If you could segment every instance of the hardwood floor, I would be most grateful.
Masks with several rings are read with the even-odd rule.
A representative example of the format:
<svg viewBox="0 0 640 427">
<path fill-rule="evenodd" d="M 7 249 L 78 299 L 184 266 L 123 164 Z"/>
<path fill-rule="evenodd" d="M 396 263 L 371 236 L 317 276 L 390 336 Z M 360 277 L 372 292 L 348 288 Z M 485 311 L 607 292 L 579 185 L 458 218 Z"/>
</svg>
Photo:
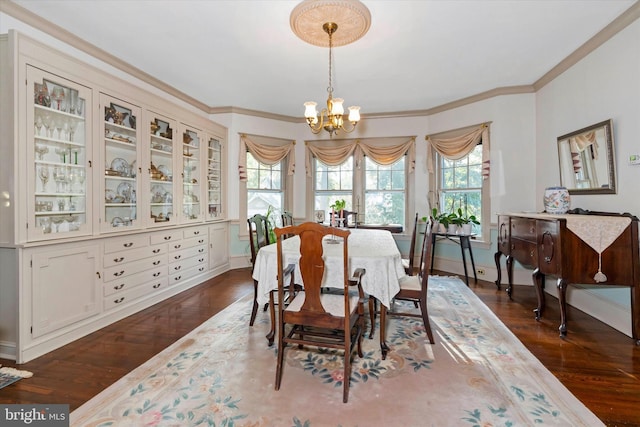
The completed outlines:
<svg viewBox="0 0 640 427">
<path fill-rule="evenodd" d="M 168 300 L 158 304 L 30 362 L 16 367 L 34 372 L 33 377 L 0 389 L 0 403 L 68 403 L 72 411 L 117 380 L 230 304 L 253 290 L 249 269 L 231 271 Z M 532 308 L 537 304 L 533 287 L 516 286 L 513 293 L 514 299 L 510 301 L 504 290 L 498 291 L 492 282 L 480 281 L 476 284 L 471 283 L 471 288 L 549 370 L 608 426 L 640 426 L 640 347 L 635 346 L 632 339 L 572 307 L 568 309 L 569 332 L 565 340 L 558 337 L 559 310 L 555 299 L 548 297 L 546 313 L 540 322 L 535 322 Z M 16 366 L 12 361 L 0 359 L 2 366 Z"/>
</svg>

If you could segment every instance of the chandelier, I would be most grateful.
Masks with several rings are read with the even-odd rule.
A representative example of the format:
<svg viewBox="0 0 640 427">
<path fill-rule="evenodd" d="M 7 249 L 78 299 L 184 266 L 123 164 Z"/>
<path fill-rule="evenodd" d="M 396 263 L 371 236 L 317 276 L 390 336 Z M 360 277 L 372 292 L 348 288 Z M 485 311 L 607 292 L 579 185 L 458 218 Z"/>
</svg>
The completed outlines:
<svg viewBox="0 0 640 427">
<path fill-rule="evenodd" d="M 346 45 L 359 39 L 368 31 L 370 24 L 370 12 L 359 0 L 305 0 L 292 11 L 290 21 L 293 32 L 304 41 L 319 46 L 329 46 L 329 84 L 327 88 L 328 94 L 326 105 L 319 113 L 316 109 L 317 103 L 309 101 L 304 103 L 305 109 L 305 118 L 312 132 L 316 135 L 324 129 L 332 138 L 334 133 L 341 131 L 348 133 L 352 132 L 360 120 L 360 106 L 349 107 L 349 114 L 345 120 L 343 98 L 333 98 L 332 73 L 332 50 L 334 46 Z M 341 32 L 336 34 L 340 26 Z"/>
</svg>

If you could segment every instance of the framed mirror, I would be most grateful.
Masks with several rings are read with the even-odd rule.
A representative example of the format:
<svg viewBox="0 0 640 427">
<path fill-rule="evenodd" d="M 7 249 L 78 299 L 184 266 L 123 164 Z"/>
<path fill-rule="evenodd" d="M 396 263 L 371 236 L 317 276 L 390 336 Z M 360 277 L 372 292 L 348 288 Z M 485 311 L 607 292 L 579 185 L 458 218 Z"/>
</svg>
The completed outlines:
<svg viewBox="0 0 640 427">
<path fill-rule="evenodd" d="M 570 194 L 616 194 L 616 186 L 614 147 L 612 132 L 612 120 L 610 119 L 561 136 L 557 138 L 558 145 L 561 185 L 567 188 Z"/>
</svg>

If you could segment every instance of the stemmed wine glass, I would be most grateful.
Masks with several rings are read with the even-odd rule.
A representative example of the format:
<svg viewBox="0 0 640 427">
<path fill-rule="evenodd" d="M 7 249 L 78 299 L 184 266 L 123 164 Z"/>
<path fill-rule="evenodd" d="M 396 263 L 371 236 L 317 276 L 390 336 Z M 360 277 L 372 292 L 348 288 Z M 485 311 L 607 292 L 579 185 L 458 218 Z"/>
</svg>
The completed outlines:
<svg viewBox="0 0 640 427">
<path fill-rule="evenodd" d="M 73 192 L 74 192 L 74 184 L 76 181 L 77 176 L 77 172 L 76 168 L 68 167 L 67 170 L 67 182 L 69 186 L 68 191 Z"/>
<path fill-rule="evenodd" d="M 58 139 L 62 139 L 62 135 L 61 134 L 63 126 L 63 121 L 62 119 L 58 119 L 56 120 L 55 121 L 55 127 L 58 133 Z"/>
<path fill-rule="evenodd" d="M 55 167 L 54 170 L 53 177 L 54 175 L 54 180 L 56 183 L 56 193 L 61 193 L 64 189 L 64 184 L 66 183 L 67 179 L 66 171 L 64 167 Z"/>
<path fill-rule="evenodd" d="M 80 192 L 83 193 L 85 192 L 84 185 L 84 184 L 86 177 L 86 172 L 84 168 L 79 168 L 76 174 L 76 178 L 78 182 L 80 185 Z"/>
<path fill-rule="evenodd" d="M 53 90 L 51 94 L 51 98 L 57 102 L 57 109 L 60 110 L 61 108 L 61 101 L 63 101 L 65 96 L 64 92 L 62 88 L 56 86 Z"/>
<path fill-rule="evenodd" d="M 54 134 L 55 124 L 55 120 L 53 116 L 54 115 L 49 114 L 45 115 L 45 127 L 46 125 L 49 131 L 49 137 L 53 139 Z"/>
<path fill-rule="evenodd" d="M 51 231 L 51 218 L 49 217 L 43 217 L 39 219 L 39 224 L 42 229 L 43 233 L 47 234 L 52 232 Z"/>
<path fill-rule="evenodd" d="M 65 119 L 62 124 L 62 130 L 68 141 L 70 141 L 70 121 L 69 119 Z"/>
<path fill-rule="evenodd" d="M 43 160 L 44 155 L 49 152 L 49 148 L 45 145 L 36 144 L 35 149 L 36 155 L 37 153 L 38 160 Z"/>
<path fill-rule="evenodd" d="M 66 156 L 68 152 L 67 148 L 63 147 L 56 147 L 55 151 L 60 157 L 61 164 L 62 163 L 66 163 Z"/>
<path fill-rule="evenodd" d="M 50 174 L 49 173 L 49 167 L 45 165 L 41 165 L 39 169 L 39 176 L 41 180 L 42 184 L 42 191 L 46 193 L 46 186 L 49 179 Z"/>
<path fill-rule="evenodd" d="M 73 119 L 69 121 L 69 127 L 68 132 L 69 130 L 69 135 L 68 139 L 69 141 L 73 141 L 76 128 L 77 128 L 78 122 L 77 122 Z"/>
<path fill-rule="evenodd" d="M 37 136 L 41 136 L 41 130 L 43 126 L 43 122 L 42 118 L 39 114 L 36 116 L 35 125 L 37 132 Z"/>
<path fill-rule="evenodd" d="M 63 223 L 61 222 L 64 222 L 65 218 L 64 216 L 56 215 L 51 218 L 51 220 L 55 227 L 55 233 L 58 233 L 59 225 Z"/>
</svg>

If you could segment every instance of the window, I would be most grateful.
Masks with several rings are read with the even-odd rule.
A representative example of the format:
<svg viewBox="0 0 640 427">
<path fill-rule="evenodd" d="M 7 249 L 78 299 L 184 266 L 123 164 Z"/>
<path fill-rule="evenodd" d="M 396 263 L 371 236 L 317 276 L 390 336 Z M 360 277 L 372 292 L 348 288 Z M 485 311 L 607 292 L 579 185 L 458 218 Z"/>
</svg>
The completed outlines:
<svg viewBox="0 0 640 427">
<path fill-rule="evenodd" d="M 337 200 L 344 199 L 346 203 L 346 209 L 351 210 L 357 210 L 357 207 L 352 204 L 354 183 L 353 157 L 350 158 L 339 166 L 329 166 L 316 159 L 315 164 L 315 181 L 314 204 L 314 210 L 328 210 L 330 206 Z M 328 214 L 325 218 L 329 219 Z"/>
<path fill-rule="evenodd" d="M 379 165 L 365 156 L 365 214 L 368 223 L 387 224 L 404 224 L 406 200 L 406 189 L 405 158 L 404 157 L 393 164 L 387 166 Z"/>
<path fill-rule="evenodd" d="M 399 224 L 404 226 L 407 200 L 406 181 L 405 156 L 391 165 L 381 165 L 364 156 L 364 168 L 354 168 L 354 159 L 352 155 L 343 164 L 336 166 L 329 166 L 315 158 L 314 203 L 314 210 L 323 210 L 328 211 L 330 206 L 337 200 L 344 199 L 346 203 L 346 209 L 356 211 L 358 215 L 358 221 L 371 224 Z"/>
<path fill-rule="evenodd" d="M 438 154 L 436 157 L 438 174 L 437 185 L 439 212 L 455 212 L 459 209 L 468 216 L 473 214 L 481 224 L 475 226 L 474 232 L 482 236 L 483 214 L 483 187 L 484 181 L 482 175 L 482 144 L 477 144 L 473 150 L 464 158 L 457 160 L 449 160 Z"/>
<path fill-rule="evenodd" d="M 249 152 L 247 152 L 247 165 L 246 169 L 247 175 L 247 213 L 248 217 L 258 214 L 266 215 L 269 206 L 273 206 L 277 212 L 283 212 L 284 206 L 283 161 L 279 162 L 271 166 L 261 163 Z"/>
</svg>

